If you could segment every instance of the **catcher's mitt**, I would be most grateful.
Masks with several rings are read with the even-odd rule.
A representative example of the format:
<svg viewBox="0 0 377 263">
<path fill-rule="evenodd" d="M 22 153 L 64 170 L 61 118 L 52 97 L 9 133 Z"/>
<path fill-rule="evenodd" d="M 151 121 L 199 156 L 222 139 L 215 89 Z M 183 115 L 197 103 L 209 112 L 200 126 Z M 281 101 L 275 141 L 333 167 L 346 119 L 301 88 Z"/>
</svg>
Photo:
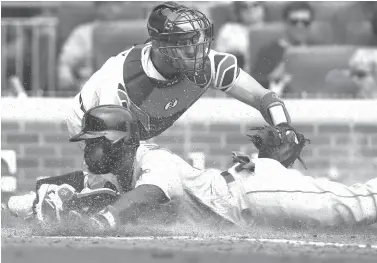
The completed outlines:
<svg viewBox="0 0 377 263">
<path fill-rule="evenodd" d="M 288 124 L 284 123 L 276 126 L 267 126 L 254 128 L 250 129 L 252 131 L 248 135 L 253 143 L 259 151 L 258 158 L 269 158 L 274 159 L 278 161 L 287 168 L 293 165 L 293 164 L 297 158 L 304 167 L 306 169 L 307 169 L 303 161 L 300 157 L 301 152 L 304 147 L 309 140 L 305 138 L 303 134 L 299 133 L 292 127 Z"/>
</svg>

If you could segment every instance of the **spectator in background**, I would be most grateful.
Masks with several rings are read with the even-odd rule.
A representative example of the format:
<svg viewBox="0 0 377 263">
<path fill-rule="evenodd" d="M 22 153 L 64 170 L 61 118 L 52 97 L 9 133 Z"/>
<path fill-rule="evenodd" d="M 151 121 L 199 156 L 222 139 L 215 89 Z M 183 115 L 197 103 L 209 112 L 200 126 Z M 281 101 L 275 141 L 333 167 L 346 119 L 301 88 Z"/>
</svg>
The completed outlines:
<svg viewBox="0 0 377 263">
<path fill-rule="evenodd" d="M 342 70 L 337 69 L 329 72 L 325 80 L 325 87 L 329 92 L 340 95 L 347 95 L 354 98 L 367 99 L 377 99 L 377 49 L 373 48 L 361 48 L 356 50 L 350 60 L 348 69 Z"/>
<path fill-rule="evenodd" d="M 94 4 L 96 8 L 96 19 L 92 22 L 80 25 L 74 29 L 63 46 L 59 59 L 58 70 L 58 76 L 59 88 L 63 90 L 80 90 L 81 87 L 93 73 L 94 69 L 93 67 L 92 50 L 93 47 L 92 42 L 92 33 L 97 24 L 102 22 L 118 20 L 122 17 L 122 13 L 125 7 L 126 1 L 116 2 L 96 1 Z"/>
<path fill-rule="evenodd" d="M 266 88 L 274 91 L 278 94 L 286 93 L 289 88 L 287 86 L 291 79 L 286 73 L 283 58 L 286 49 L 292 46 L 304 46 L 310 44 L 308 43 L 310 32 L 310 28 L 315 16 L 313 9 L 308 2 L 290 2 L 285 8 L 283 12 L 283 17 L 285 25 L 285 37 L 276 41 L 261 49 L 257 57 L 255 66 L 253 70 L 252 75 L 260 84 Z"/>
<path fill-rule="evenodd" d="M 238 60 L 238 66 L 245 70 L 245 63 L 248 59 L 248 55 L 249 37 L 248 30 L 249 26 L 254 25 L 263 25 L 265 18 L 265 7 L 263 2 L 257 1 L 236 1 L 232 3 L 235 17 L 236 21 L 228 23 L 221 27 L 216 41 L 216 49 L 217 51 L 230 53 L 236 56 Z"/>
<path fill-rule="evenodd" d="M 355 53 L 351 59 L 349 64 L 350 70 L 350 76 L 358 88 L 357 97 L 366 99 L 377 98 L 377 49 L 358 49 Z"/>
</svg>

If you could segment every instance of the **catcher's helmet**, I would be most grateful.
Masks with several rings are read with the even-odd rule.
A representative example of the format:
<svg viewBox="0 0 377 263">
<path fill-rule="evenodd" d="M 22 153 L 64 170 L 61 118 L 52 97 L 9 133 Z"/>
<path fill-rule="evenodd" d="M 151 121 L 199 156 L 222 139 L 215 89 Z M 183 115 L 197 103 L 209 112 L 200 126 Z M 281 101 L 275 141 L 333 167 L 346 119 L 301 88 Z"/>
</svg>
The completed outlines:
<svg viewBox="0 0 377 263">
<path fill-rule="evenodd" d="M 208 77 L 203 83 L 203 77 L 205 74 L 206 66 L 212 42 L 214 38 L 213 31 L 213 25 L 205 15 L 201 12 L 173 2 L 165 2 L 155 7 L 152 11 L 149 17 L 147 26 L 150 39 L 156 41 L 159 51 L 164 55 L 168 57 L 174 67 L 185 75 L 187 79 L 197 85 L 206 85 L 209 81 Z"/>
<path fill-rule="evenodd" d="M 100 105 L 92 108 L 85 113 L 82 120 L 82 131 L 69 139 L 72 142 L 103 137 L 115 143 L 116 142 L 124 138 L 125 143 L 131 145 L 138 145 L 140 141 L 140 138 L 137 120 L 129 109 L 115 105 Z"/>
</svg>

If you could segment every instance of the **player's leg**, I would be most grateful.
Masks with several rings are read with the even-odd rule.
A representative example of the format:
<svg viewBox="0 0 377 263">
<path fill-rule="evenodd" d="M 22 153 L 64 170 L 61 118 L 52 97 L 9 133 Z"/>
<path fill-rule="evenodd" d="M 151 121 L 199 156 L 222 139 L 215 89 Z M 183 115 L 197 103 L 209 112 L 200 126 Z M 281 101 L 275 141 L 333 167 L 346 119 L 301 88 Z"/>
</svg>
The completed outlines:
<svg viewBox="0 0 377 263">
<path fill-rule="evenodd" d="M 282 166 L 266 165 L 266 167 L 261 166 L 259 171 L 257 162 L 255 176 L 251 176 L 245 179 L 244 186 L 248 202 L 254 217 L 273 222 L 300 222 L 317 225 L 326 226 L 335 226 L 365 224 L 371 224 L 377 222 L 377 178 L 364 184 L 357 184 L 350 187 L 340 183 L 334 182 L 324 179 L 305 176 L 294 170 L 287 169 Z"/>
</svg>

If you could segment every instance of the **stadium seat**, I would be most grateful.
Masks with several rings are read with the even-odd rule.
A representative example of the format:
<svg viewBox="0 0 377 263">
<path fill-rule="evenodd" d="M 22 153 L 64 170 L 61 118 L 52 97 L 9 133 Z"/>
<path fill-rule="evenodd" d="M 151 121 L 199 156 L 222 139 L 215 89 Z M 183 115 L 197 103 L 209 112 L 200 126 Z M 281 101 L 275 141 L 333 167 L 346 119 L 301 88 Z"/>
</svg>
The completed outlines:
<svg viewBox="0 0 377 263">
<path fill-rule="evenodd" d="M 373 6 L 375 2 L 363 2 L 356 1 L 352 2 L 348 2 L 348 5 L 341 6 L 335 16 L 333 20 L 333 25 L 338 38 L 342 40 L 341 44 L 352 44 L 353 42 L 357 43 L 358 41 L 355 37 L 349 36 L 355 33 L 358 37 L 359 35 L 364 39 L 365 34 L 364 32 L 369 29 L 361 28 L 362 29 L 356 28 L 370 20 L 372 14 L 374 10 Z M 351 43 L 348 43 L 348 38 L 351 38 Z M 354 30 L 354 32 L 350 32 L 350 30 Z M 365 41 L 361 40 L 362 44 Z M 356 32 L 360 30 L 362 32 Z M 348 25 L 351 24 L 351 26 Z"/>
<path fill-rule="evenodd" d="M 363 1 L 351 1 L 349 2 L 344 2 L 344 4 L 343 5 L 339 5 L 339 9 L 337 11 L 335 15 L 335 19 L 341 24 L 352 22 L 369 20 L 373 12 L 375 7 L 373 6 L 375 5 L 374 1 L 369 2 Z"/>
<path fill-rule="evenodd" d="M 340 39 L 334 30 L 334 29 L 331 22 L 326 21 L 317 21 L 313 22 L 310 28 L 310 34 L 309 43 L 312 45 L 325 45 L 340 44 L 342 43 Z"/>
<path fill-rule="evenodd" d="M 249 57 L 248 66 L 245 68 L 249 68 L 251 72 L 254 68 L 254 64 L 258 54 L 262 47 L 264 47 L 269 44 L 284 36 L 285 32 L 283 23 L 270 23 L 263 26 L 251 26 L 249 29 Z"/>
<path fill-rule="evenodd" d="M 216 37 L 221 27 L 228 22 L 234 21 L 233 11 L 230 4 L 228 3 L 221 3 L 210 7 L 209 11 L 209 15 L 211 20 L 214 24 L 215 37 Z"/>
<path fill-rule="evenodd" d="M 346 8 L 353 2 L 335 1 L 320 1 L 316 2 L 310 2 L 314 10 L 315 14 L 315 20 L 317 21 L 321 21 L 332 22 L 334 18 L 339 11 L 344 8 Z"/>
<path fill-rule="evenodd" d="M 346 28 L 345 39 L 344 43 L 350 45 L 359 45 L 363 46 L 370 45 L 372 41 L 373 36 L 371 23 L 368 21 L 362 21 L 358 22 L 353 22 L 347 23 Z"/>
<path fill-rule="evenodd" d="M 285 28 L 284 23 L 279 22 L 275 23 L 270 23 L 263 26 L 251 26 L 249 29 L 249 39 L 250 43 L 249 50 L 250 60 L 246 63 L 248 63 L 248 68 L 250 68 L 250 72 L 252 71 L 257 55 L 261 49 L 263 47 L 270 44 L 285 35 Z M 312 24 L 311 31 L 312 29 L 311 36 L 309 42 L 314 45 L 325 45 L 334 44 L 338 42 L 338 40 L 334 38 L 333 29 L 329 23 L 319 21 Z"/>
<path fill-rule="evenodd" d="M 264 3 L 266 7 L 266 21 L 267 23 L 276 22 L 282 22 L 283 20 L 283 11 L 285 7 L 289 2 L 285 1 L 266 1 Z"/>
<path fill-rule="evenodd" d="M 148 35 L 146 25 L 146 20 L 137 20 L 133 21 L 123 21 L 104 23 L 97 26 L 93 33 L 93 48 L 94 64 L 96 69 L 100 68 L 106 61 L 109 57 L 116 55 L 122 51 L 132 47 L 136 44 L 142 44 L 148 39 Z"/>
<path fill-rule="evenodd" d="M 303 93 L 311 94 L 330 93 L 330 91 L 325 89 L 325 79 L 329 72 L 333 70 L 340 70 L 348 68 L 348 63 L 352 55 L 355 50 L 355 46 L 318 46 L 314 47 L 297 47 L 288 49 L 285 57 L 286 63 L 286 69 L 287 73 L 292 75 L 292 80 L 290 84 L 290 92 L 302 94 Z"/>
<path fill-rule="evenodd" d="M 353 98 L 357 97 L 357 96 L 359 92 L 359 88 L 357 85 L 352 79 L 350 75 L 348 70 L 331 70 L 327 75 L 325 78 L 325 88 L 327 93 L 331 94 L 336 95 L 337 98 L 342 97 Z"/>
</svg>

